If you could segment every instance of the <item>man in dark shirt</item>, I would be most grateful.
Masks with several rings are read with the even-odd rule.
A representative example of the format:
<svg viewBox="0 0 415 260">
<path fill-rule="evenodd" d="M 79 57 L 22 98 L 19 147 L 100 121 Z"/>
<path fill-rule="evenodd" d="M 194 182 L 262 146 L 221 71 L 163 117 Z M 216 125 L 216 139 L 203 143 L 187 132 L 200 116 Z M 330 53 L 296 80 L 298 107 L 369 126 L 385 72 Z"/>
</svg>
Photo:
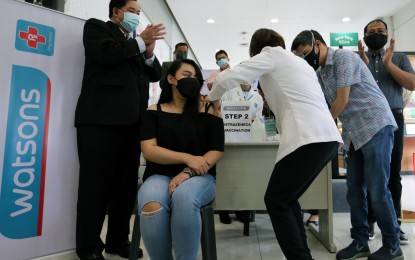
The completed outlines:
<svg viewBox="0 0 415 260">
<path fill-rule="evenodd" d="M 404 129 L 404 122 L 403 111 L 404 105 L 402 96 L 403 88 L 413 91 L 415 88 L 415 73 L 407 56 L 402 53 L 394 53 L 394 47 L 395 39 L 391 39 L 389 48 L 385 48 L 388 37 L 388 33 L 387 24 L 381 20 L 375 20 L 368 23 L 364 29 L 364 41 L 368 47 L 369 51 L 365 53 L 363 44 L 361 40 L 359 42 L 359 54 L 361 58 L 368 66 L 379 87 L 385 96 L 388 102 L 399 129 L 395 133 L 390 165 L 390 176 L 388 186 L 391 193 L 396 215 L 399 218 L 401 214 L 401 199 L 402 189 L 400 172 L 403 153 Z M 374 239 L 374 224 L 375 220 L 370 203 L 368 203 L 368 220 L 370 225 L 369 236 L 370 240 Z M 400 243 L 405 244 L 409 243 L 408 238 L 402 230 L 400 230 Z M 399 226 L 401 223 L 398 219 Z"/>
<path fill-rule="evenodd" d="M 80 166 L 76 231 L 76 251 L 80 259 L 103 259 L 102 250 L 128 258 L 130 245 L 128 238 L 130 220 L 137 190 L 139 156 L 141 151 L 138 137 L 141 117 L 148 105 L 149 83 L 159 81 L 161 74 L 161 66 L 153 52 L 156 40 L 163 38 L 165 28 L 162 24 L 150 25 L 135 39 L 131 36 L 138 26 L 140 10 L 136 0 L 111 0 L 109 4 L 109 13 L 110 21 L 106 22 L 91 18 L 85 23 L 83 39 L 85 50 L 85 66 L 81 93 L 76 107 L 75 122 Z M 108 209 L 108 225 L 105 246 L 100 238 L 101 230 Z"/>
</svg>

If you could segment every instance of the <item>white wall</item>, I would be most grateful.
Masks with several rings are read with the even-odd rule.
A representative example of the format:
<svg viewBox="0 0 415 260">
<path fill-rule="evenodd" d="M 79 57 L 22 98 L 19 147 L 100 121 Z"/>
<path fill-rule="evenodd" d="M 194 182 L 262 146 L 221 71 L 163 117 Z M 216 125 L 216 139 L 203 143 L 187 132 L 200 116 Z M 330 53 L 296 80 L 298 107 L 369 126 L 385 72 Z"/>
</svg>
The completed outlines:
<svg viewBox="0 0 415 260">
<path fill-rule="evenodd" d="M 415 52 L 415 36 L 414 32 L 415 28 L 415 1 L 413 1 L 405 7 L 400 11 L 393 16 L 392 19 L 394 31 L 395 41 L 396 39 L 395 48 L 396 51 L 410 51 Z"/>
<path fill-rule="evenodd" d="M 140 21 L 142 24 L 151 23 L 155 24 L 162 23 L 166 26 L 166 36 L 163 44 L 158 44 L 163 46 L 161 53 L 156 53 L 161 62 L 168 60 L 173 60 L 172 52 L 173 52 L 175 44 L 182 42 L 187 42 L 170 11 L 163 0 L 139 0 L 138 2 L 143 15 L 145 18 Z M 79 17 L 84 19 L 95 18 L 105 21 L 109 19 L 109 8 L 108 10 L 109 0 L 67 0 L 65 6 L 65 13 L 74 16 Z M 188 57 L 197 61 L 190 47 Z"/>
<path fill-rule="evenodd" d="M 187 41 L 181 30 L 170 11 L 164 0 L 138 0 L 140 6 L 142 11 L 148 16 L 152 23 L 163 23 L 166 27 L 166 34 L 165 39 L 167 43 L 171 48 L 170 56 L 170 60 L 173 60 L 173 56 L 172 53 L 176 44 L 180 42 L 185 42 L 189 44 L 189 49 L 188 58 L 193 59 L 198 62 L 191 48 L 191 43 L 187 42 Z"/>
</svg>

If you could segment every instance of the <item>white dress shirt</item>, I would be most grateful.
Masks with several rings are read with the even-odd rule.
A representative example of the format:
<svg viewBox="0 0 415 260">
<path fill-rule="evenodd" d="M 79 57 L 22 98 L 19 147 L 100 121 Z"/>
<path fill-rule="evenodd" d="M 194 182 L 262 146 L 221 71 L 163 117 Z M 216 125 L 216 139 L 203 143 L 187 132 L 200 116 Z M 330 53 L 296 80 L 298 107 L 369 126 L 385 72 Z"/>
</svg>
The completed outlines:
<svg viewBox="0 0 415 260">
<path fill-rule="evenodd" d="M 209 100 L 218 100 L 226 91 L 239 85 L 240 82 L 250 82 L 255 79 L 259 79 L 263 91 L 270 107 L 276 117 L 276 125 L 280 133 L 281 140 L 279 149 L 277 154 L 276 163 L 280 160 L 300 147 L 312 143 L 327 142 L 336 141 L 342 144 L 342 139 L 335 123 L 330 113 L 315 72 L 312 67 L 309 66 L 306 61 L 296 56 L 292 53 L 280 47 L 265 47 L 259 54 L 240 64 L 219 74 L 214 81 L 213 87 L 209 95 Z"/>
</svg>

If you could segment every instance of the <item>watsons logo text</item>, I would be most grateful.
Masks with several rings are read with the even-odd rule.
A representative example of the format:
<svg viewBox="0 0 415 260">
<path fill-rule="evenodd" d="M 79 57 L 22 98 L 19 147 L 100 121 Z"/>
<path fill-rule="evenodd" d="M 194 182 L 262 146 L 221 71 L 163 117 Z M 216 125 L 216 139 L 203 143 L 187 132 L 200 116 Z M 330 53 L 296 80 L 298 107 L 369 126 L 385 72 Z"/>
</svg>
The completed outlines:
<svg viewBox="0 0 415 260">
<path fill-rule="evenodd" d="M 0 233 L 6 237 L 14 239 L 20 239 L 38 236 L 42 235 L 42 227 L 44 192 L 47 151 L 48 126 L 51 84 L 46 74 L 35 68 L 13 65 L 8 114 L 3 168 L 0 186 Z"/>
</svg>

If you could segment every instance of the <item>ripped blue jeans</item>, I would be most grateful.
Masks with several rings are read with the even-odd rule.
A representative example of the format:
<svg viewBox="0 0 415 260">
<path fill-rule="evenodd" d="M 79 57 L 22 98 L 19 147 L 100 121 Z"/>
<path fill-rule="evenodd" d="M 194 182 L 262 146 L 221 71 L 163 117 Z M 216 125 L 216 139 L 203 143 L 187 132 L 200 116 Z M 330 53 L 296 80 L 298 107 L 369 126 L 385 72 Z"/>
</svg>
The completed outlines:
<svg viewBox="0 0 415 260">
<path fill-rule="evenodd" d="M 173 250 L 175 260 L 195 260 L 197 256 L 201 233 L 202 226 L 201 221 L 200 208 L 212 201 L 215 195 L 215 179 L 211 174 L 206 174 L 202 176 L 196 176 L 186 180 L 177 187 L 171 198 L 168 192 L 169 184 L 172 178 L 167 176 L 159 175 L 153 175 L 147 178 L 139 190 L 138 195 L 138 208 L 140 217 L 142 238 L 147 251 L 151 259 L 173 260 Z M 155 212 L 142 212 L 143 206 L 150 202 L 157 202 L 161 205 L 161 209 Z"/>
</svg>

